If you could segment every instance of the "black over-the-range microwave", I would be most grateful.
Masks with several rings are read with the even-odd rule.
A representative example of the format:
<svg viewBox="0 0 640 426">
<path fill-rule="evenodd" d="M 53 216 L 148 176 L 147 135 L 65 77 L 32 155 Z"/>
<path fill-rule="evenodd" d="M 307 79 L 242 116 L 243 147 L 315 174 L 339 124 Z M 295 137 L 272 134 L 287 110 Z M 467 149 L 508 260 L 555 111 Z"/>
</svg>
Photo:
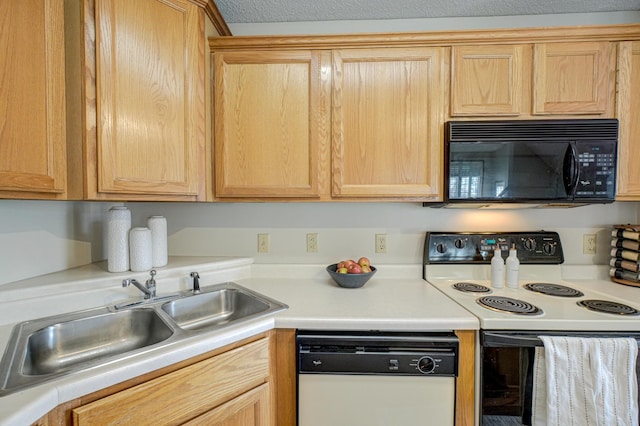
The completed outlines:
<svg viewBox="0 0 640 426">
<path fill-rule="evenodd" d="M 560 119 L 556 120 L 452 121 L 445 124 L 445 205 L 458 204 L 462 206 L 474 204 L 517 203 L 551 205 L 576 205 L 613 202 L 615 198 L 618 131 L 618 121 L 614 119 Z"/>
</svg>

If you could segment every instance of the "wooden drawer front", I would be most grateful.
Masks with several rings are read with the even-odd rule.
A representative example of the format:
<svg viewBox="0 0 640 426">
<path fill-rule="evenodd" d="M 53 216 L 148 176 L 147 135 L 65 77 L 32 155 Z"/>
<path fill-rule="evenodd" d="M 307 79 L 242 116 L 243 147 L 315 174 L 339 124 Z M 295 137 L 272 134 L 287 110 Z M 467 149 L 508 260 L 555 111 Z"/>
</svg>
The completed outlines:
<svg viewBox="0 0 640 426">
<path fill-rule="evenodd" d="M 185 426 L 261 426 L 270 424 L 269 403 L 269 384 L 266 383 L 256 388 L 251 390 L 200 416 L 186 423 Z"/>
<path fill-rule="evenodd" d="M 179 370 L 72 410 L 73 425 L 114 425 L 118 424 L 135 425 L 149 424 L 156 425 L 175 425 L 184 423 L 239 395 L 268 381 L 269 375 L 269 347 L 267 337 Z"/>
</svg>

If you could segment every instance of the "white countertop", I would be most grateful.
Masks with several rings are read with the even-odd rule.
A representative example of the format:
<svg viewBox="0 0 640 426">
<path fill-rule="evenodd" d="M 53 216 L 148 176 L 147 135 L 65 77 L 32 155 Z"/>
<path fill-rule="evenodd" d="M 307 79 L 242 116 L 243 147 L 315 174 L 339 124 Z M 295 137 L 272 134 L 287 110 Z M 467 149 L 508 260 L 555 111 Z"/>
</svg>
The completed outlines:
<svg viewBox="0 0 640 426">
<path fill-rule="evenodd" d="M 61 403 L 217 348 L 273 328 L 295 328 L 349 330 L 428 331 L 478 329 L 478 319 L 421 279 L 421 265 L 379 265 L 378 272 L 364 287 L 357 289 L 340 288 L 330 278 L 322 265 L 257 265 L 251 258 L 172 257 L 167 267 L 157 269 L 157 296 L 191 288 L 190 272 L 199 271 L 201 287 L 231 281 L 286 304 L 290 308 L 271 317 L 256 320 L 215 332 L 206 332 L 142 356 L 134 356 L 67 376 L 0 398 L 0 425 L 30 424 Z M 135 278 L 142 282 L 148 278 L 148 273 L 108 273 L 104 262 L 64 271 L 0 286 L 0 348 L 4 353 L 13 325 L 22 321 L 94 307 L 111 305 L 133 298 L 141 298 L 141 293 L 135 288 L 121 288 L 123 278 Z"/>
</svg>

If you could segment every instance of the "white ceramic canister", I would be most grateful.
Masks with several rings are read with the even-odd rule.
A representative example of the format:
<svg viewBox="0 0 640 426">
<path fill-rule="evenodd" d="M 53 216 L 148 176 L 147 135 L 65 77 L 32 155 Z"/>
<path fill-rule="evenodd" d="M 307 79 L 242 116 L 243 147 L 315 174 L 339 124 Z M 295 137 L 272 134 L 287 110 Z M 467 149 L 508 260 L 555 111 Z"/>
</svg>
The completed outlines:
<svg viewBox="0 0 640 426">
<path fill-rule="evenodd" d="M 147 221 L 147 227 L 151 230 L 152 246 L 152 263 L 153 267 L 162 267 L 168 264 L 167 230 L 167 221 L 165 217 L 161 216 L 150 216 Z"/>
<path fill-rule="evenodd" d="M 151 229 L 144 227 L 135 227 L 130 230 L 129 238 L 130 242 L 130 269 L 135 272 L 144 271 L 149 271 L 152 267 L 152 242 Z"/>
<path fill-rule="evenodd" d="M 131 226 L 131 212 L 127 207 L 121 206 L 114 206 L 108 211 L 107 228 L 107 268 L 109 272 L 124 272 L 129 270 L 129 233 Z"/>
</svg>

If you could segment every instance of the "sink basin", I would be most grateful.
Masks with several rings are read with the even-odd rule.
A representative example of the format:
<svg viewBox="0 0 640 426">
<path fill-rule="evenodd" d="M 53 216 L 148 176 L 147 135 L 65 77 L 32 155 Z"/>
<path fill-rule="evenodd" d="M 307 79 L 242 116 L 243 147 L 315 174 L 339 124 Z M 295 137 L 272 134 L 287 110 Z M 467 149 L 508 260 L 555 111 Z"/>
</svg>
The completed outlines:
<svg viewBox="0 0 640 426">
<path fill-rule="evenodd" d="M 1 390 L 11 387 L 20 387 L 35 381 L 41 382 L 43 378 L 56 377 L 69 371 L 88 367 L 120 355 L 126 354 L 164 341 L 173 335 L 174 331 L 153 309 L 136 309 L 114 312 L 104 309 L 86 311 L 25 322 L 14 328 L 8 347 L 11 351 L 6 353 L 0 365 Z"/>
<path fill-rule="evenodd" d="M 279 303 L 240 287 L 228 283 L 221 287 L 187 297 L 167 302 L 162 305 L 162 310 L 174 320 L 180 328 L 187 330 L 199 330 L 224 326 L 237 321 L 249 319 L 261 314 L 286 307 Z"/>
<path fill-rule="evenodd" d="M 121 354 L 158 343 L 170 337 L 173 332 L 158 316 L 152 309 L 123 311 L 69 321 L 50 325 L 33 333 L 28 336 L 26 357 L 22 370 L 25 375 L 51 374 L 68 369 L 77 364 Z"/>
<path fill-rule="evenodd" d="M 0 364 L 0 397 L 68 374 L 135 356 L 143 356 L 166 346 L 194 336 L 201 331 L 219 330 L 229 325 L 237 324 L 286 309 L 286 305 L 233 283 L 225 283 L 204 288 L 200 294 L 187 291 L 154 299 L 133 302 L 42 318 L 17 324 L 13 329 Z"/>
</svg>

